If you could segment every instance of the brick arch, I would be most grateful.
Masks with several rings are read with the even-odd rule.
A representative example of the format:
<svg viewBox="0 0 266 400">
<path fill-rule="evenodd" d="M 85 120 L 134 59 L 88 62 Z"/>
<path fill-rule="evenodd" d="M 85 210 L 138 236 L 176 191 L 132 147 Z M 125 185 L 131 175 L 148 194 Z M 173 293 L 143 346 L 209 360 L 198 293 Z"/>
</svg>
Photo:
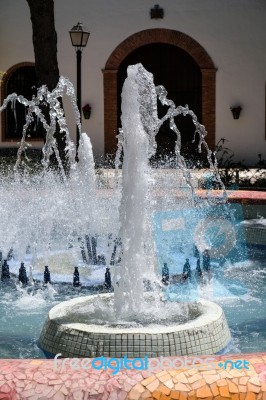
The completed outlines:
<svg viewBox="0 0 266 400">
<path fill-rule="evenodd" d="M 181 32 L 168 29 L 148 29 L 136 33 L 130 36 L 116 47 L 109 57 L 103 70 L 104 86 L 104 109 L 105 153 L 113 153 L 116 148 L 117 120 L 117 75 L 120 64 L 132 51 L 142 46 L 153 43 L 166 43 L 180 48 L 187 52 L 195 61 L 201 70 L 202 78 L 202 121 L 205 126 L 208 133 L 207 138 L 208 145 L 213 149 L 215 145 L 215 100 L 216 78 L 216 68 L 211 58 L 203 47 L 199 43 L 189 36 Z"/>
<path fill-rule="evenodd" d="M 1 97 L 1 106 L 7 95 L 6 90 L 6 89 L 9 78 L 13 75 L 14 72 L 20 68 L 30 66 L 35 67 L 35 63 L 31 62 L 22 62 L 13 65 L 6 71 L 2 78 L 1 85 L 1 93 L 0 91 Z M 6 138 L 6 112 L 2 112 L 1 115 L 1 133 L 2 141 L 10 141 L 10 139 Z"/>
</svg>

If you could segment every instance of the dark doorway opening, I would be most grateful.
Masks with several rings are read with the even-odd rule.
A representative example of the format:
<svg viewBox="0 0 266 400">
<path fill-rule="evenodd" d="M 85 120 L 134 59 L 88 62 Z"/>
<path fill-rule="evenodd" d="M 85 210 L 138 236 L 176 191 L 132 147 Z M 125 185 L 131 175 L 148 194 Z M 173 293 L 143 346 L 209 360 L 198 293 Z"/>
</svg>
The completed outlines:
<svg viewBox="0 0 266 400">
<path fill-rule="evenodd" d="M 29 100 L 37 93 L 37 82 L 35 68 L 34 66 L 23 66 L 18 68 L 11 74 L 6 83 L 5 93 L 5 97 L 10 94 L 15 93 L 24 97 Z M 24 125 L 26 121 L 27 108 L 17 101 L 15 102 L 11 102 L 7 105 L 4 132 L 4 140 L 14 140 L 21 139 Z M 42 125 L 34 113 L 33 120 L 27 130 L 27 139 L 39 140 L 43 138 L 43 130 Z"/>
<path fill-rule="evenodd" d="M 202 82 L 201 71 L 198 65 L 190 55 L 182 49 L 173 45 L 161 43 L 155 43 L 142 46 L 131 52 L 123 61 L 120 65 L 117 78 L 117 97 L 118 101 L 117 108 L 117 126 L 121 126 L 120 118 L 121 114 L 121 94 L 123 83 L 127 75 L 127 66 L 138 63 L 142 63 L 145 68 L 154 75 L 154 81 L 155 85 L 163 85 L 166 89 L 168 93 L 168 99 L 173 100 L 176 106 L 188 104 L 189 107 L 197 116 L 200 123 L 202 120 Z M 179 116 L 175 118 L 175 122 L 181 134 L 182 140 L 181 154 L 187 159 L 192 160 L 198 158 L 197 147 L 197 143 L 192 143 L 195 129 L 192 120 L 190 116 Z M 174 151 L 176 138 L 176 134 L 169 128 L 169 121 L 162 125 L 157 136 L 157 151 L 154 160 L 163 160 L 174 155 Z M 165 113 L 167 108 L 158 104 L 158 113 L 161 118 Z"/>
</svg>

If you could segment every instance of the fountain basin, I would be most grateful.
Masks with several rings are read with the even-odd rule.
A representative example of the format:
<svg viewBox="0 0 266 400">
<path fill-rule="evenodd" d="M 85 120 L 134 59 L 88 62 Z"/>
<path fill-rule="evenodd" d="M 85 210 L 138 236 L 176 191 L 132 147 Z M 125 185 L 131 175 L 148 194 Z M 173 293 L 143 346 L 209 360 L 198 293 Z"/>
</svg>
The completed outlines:
<svg viewBox="0 0 266 400">
<path fill-rule="evenodd" d="M 213 302 L 202 300 L 196 304 L 201 315 L 185 323 L 175 324 L 174 319 L 168 326 L 162 325 L 154 325 L 139 327 L 113 327 L 79 322 L 67 321 L 69 310 L 81 306 L 89 305 L 96 301 L 98 296 L 106 299 L 111 298 L 113 294 L 102 294 L 72 299 L 57 305 L 51 309 L 40 336 L 39 345 L 49 358 L 59 353 L 64 357 L 121 357 L 126 356 L 130 358 L 146 356 L 150 357 L 184 355 L 220 354 L 230 342 L 231 336 L 222 308 Z M 173 315 L 178 303 L 170 303 L 173 307 Z M 77 315 L 77 320 L 81 317 Z"/>
</svg>

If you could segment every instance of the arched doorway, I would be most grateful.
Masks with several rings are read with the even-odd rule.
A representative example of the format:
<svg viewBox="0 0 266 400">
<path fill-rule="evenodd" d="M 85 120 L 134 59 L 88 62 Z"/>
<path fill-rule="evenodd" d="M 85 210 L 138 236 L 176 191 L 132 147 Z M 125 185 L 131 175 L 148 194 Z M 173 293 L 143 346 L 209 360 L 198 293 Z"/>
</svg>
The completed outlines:
<svg viewBox="0 0 266 400">
<path fill-rule="evenodd" d="M 146 69 L 153 73 L 155 85 L 162 85 L 167 89 L 169 99 L 173 100 L 177 107 L 179 105 L 185 106 L 187 103 L 197 116 L 200 122 L 202 109 L 201 103 L 202 99 L 201 90 L 202 86 L 201 79 L 201 71 L 199 67 L 192 57 L 184 50 L 170 44 L 162 43 L 153 43 L 139 47 L 128 55 L 122 62 L 119 67 L 117 75 L 117 98 L 118 102 L 117 107 L 117 124 L 120 128 L 121 103 L 120 98 L 124 81 L 127 75 L 127 66 L 141 62 Z M 197 147 L 197 143 L 192 143 L 195 129 L 191 117 L 178 116 L 175 119 L 182 136 L 182 145 L 181 152 L 185 157 L 190 158 L 196 151 Z M 160 129 L 156 137 L 157 145 L 157 150 L 155 159 L 159 160 L 166 157 L 173 156 L 175 147 L 176 135 L 169 127 L 169 120 Z M 164 107 L 158 101 L 158 109 L 159 117 L 162 117 L 166 111 Z"/>
<path fill-rule="evenodd" d="M 215 144 L 215 81 L 216 69 L 213 62 L 208 54 L 200 44 L 187 35 L 177 31 L 166 29 L 149 29 L 137 33 L 131 36 L 121 43 L 112 53 L 107 61 L 103 71 L 104 77 L 104 111 L 105 133 L 105 153 L 113 153 L 116 149 L 116 138 L 118 126 L 117 121 L 119 105 L 118 84 L 119 74 L 127 57 L 131 57 L 130 55 L 147 45 L 156 44 L 165 44 L 171 47 L 175 47 L 181 52 L 194 61 L 201 73 L 201 103 L 201 112 L 196 112 L 205 126 L 208 133 L 207 140 L 210 148 L 214 148 Z M 160 81 L 155 83 L 164 84 L 164 82 Z M 171 98 L 170 92 L 168 97 Z"/>
<path fill-rule="evenodd" d="M 35 64 L 28 62 L 20 63 L 13 66 L 4 75 L 1 87 L 1 94 L 2 102 L 9 94 L 16 93 L 23 96 L 29 100 L 37 93 L 37 82 L 35 68 Z M 12 103 L 10 101 L 5 111 L 2 112 L 1 120 L 2 126 L 2 141 L 15 141 L 20 140 L 22 136 L 23 126 L 26 121 L 26 110 L 24 106 L 18 102 Z M 37 117 L 35 117 L 33 122 L 30 125 L 28 131 L 27 140 L 42 140 L 42 129 L 40 129 Z"/>
</svg>

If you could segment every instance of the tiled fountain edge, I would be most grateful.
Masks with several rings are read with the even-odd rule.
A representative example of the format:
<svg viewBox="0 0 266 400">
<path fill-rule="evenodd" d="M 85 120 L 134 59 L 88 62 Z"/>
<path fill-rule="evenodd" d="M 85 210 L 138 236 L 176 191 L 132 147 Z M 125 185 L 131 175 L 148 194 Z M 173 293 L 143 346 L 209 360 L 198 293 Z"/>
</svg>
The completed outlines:
<svg viewBox="0 0 266 400">
<path fill-rule="evenodd" d="M 104 294 L 73 299 L 59 304 L 50 310 L 39 340 L 39 345 L 46 353 L 54 355 L 61 353 L 63 357 L 96 357 L 100 356 L 111 357 L 154 357 L 165 356 L 213 354 L 220 352 L 227 346 L 231 338 L 229 329 L 222 308 L 213 302 L 201 300 L 200 305 L 203 314 L 193 320 L 181 325 L 173 324 L 167 327 L 159 327 L 155 330 L 148 327 L 122 329 L 76 323 L 66 323 L 65 318 L 68 308 L 72 308 L 78 305 L 91 304 L 96 296 L 107 297 L 112 295 Z"/>
</svg>

